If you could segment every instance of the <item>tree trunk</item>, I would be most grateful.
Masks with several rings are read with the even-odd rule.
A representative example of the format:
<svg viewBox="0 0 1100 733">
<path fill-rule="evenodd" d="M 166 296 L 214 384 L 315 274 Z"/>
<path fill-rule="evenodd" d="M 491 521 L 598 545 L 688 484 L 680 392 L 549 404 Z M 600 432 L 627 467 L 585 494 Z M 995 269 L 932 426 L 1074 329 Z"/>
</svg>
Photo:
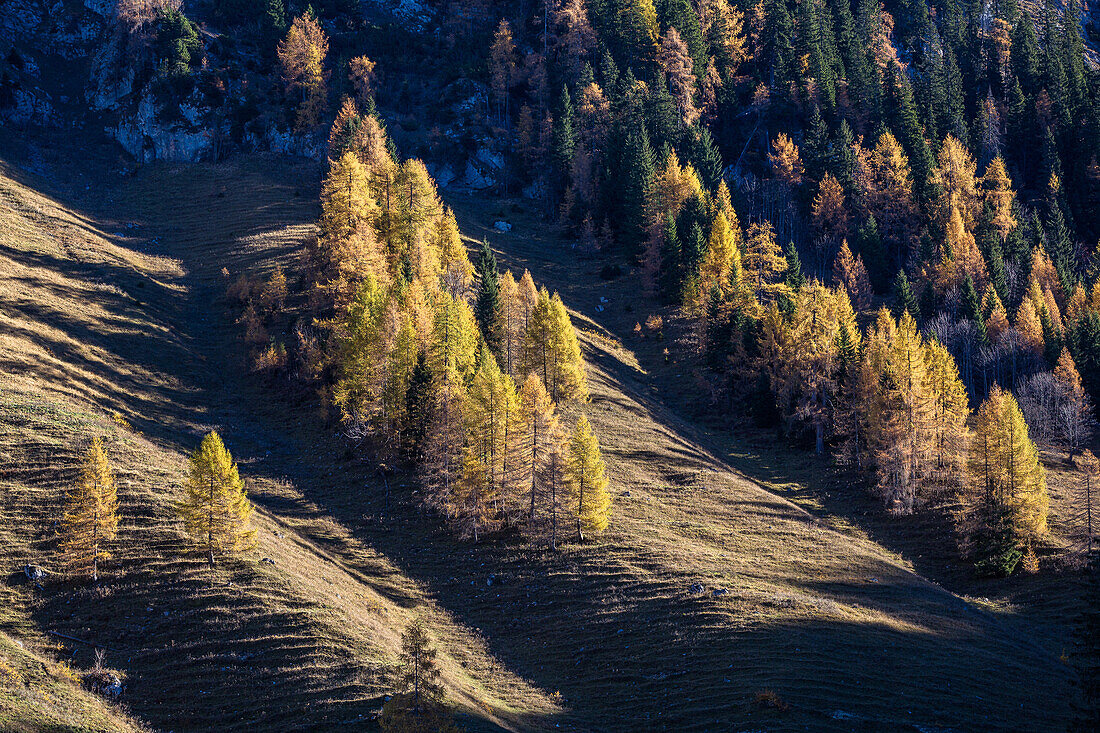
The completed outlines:
<svg viewBox="0 0 1100 733">
<path fill-rule="evenodd" d="M 584 540 L 583 529 L 582 525 L 583 507 L 584 481 L 584 477 L 581 475 L 579 483 L 578 509 L 577 520 L 578 537 L 582 543 Z"/>
<path fill-rule="evenodd" d="M 556 550 L 557 511 L 557 505 L 556 496 L 558 487 L 557 464 L 557 459 L 552 456 L 553 464 L 551 480 L 551 490 L 552 494 L 551 498 L 552 518 L 551 524 L 552 528 L 551 535 L 551 549 Z"/>
<path fill-rule="evenodd" d="M 208 523 L 208 559 L 210 567 L 213 568 L 214 564 L 213 541 L 213 523 L 214 501 L 214 479 L 212 473 L 209 485 Z"/>
<path fill-rule="evenodd" d="M 93 564 L 93 582 L 98 582 L 98 506 L 93 514 L 93 533 L 92 542 Z M 96 483 L 96 487 L 98 490 L 98 480 Z"/>
</svg>

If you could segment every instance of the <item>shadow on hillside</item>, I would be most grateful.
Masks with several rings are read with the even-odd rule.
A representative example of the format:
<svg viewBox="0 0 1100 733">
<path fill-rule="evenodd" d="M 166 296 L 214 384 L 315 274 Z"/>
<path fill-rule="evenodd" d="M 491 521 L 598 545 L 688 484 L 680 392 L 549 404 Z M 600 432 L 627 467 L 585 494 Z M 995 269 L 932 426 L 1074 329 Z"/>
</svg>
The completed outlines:
<svg viewBox="0 0 1100 733">
<path fill-rule="evenodd" d="M 292 256 L 299 243 L 286 240 L 276 249 L 240 248 L 241 233 L 267 231 L 308 220 L 312 207 L 276 205 L 285 188 L 269 181 L 265 202 L 241 209 L 234 199 L 208 194 L 223 183 L 200 169 L 188 177 L 210 235 L 163 244 L 165 253 L 180 259 L 190 274 L 186 293 L 160 289 L 148 298 L 178 333 L 179 346 L 157 350 L 158 336 L 124 342 L 119 355 L 191 387 L 160 393 L 151 405 L 124 394 L 111 396 L 147 417 L 139 427 L 183 450 L 193 449 L 192 430 L 201 423 L 223 427 L 230 447 L 252 475 L 293 482 L 306 501 L 257 493 L 256 502 L 284 516 L 307 518 L 329 515 L 423 586 L 428 596 L 462 623 L 481 631 L 489 650 L 513 671 L 550 691 L 560 689 L 572 714 L 539 723 L 583 730 L 714 730 L 749 724 L 777 729 L 902 730 L 915 725 L 999 729 L 1052 727 L 1064 714 L 1064 699 L 1036 699 L 1041 689 L 1066 678 L 1065 672 L 1041 651 L 1018 650 L 1007 680 L 1001 673 L 1010 645 L 993 623 L 975 624 L 956 599 L 919 580 L 873 588 L 807 583 L 803 593 L 761 598 L 734 586 L 726 597 L 691 593 L 692 568 L 666 568 L 647 553 L 644 536 L 633 544 L 568 545 L 560 554 L 501 540 L 474 546 L 454 540 L 417 508 L 410 481 L 391 479 L 392 497 L 387 497 L 370 462 L 341 460 L 342 447 L 309 411 L 288 404 L 245 373 L 237 327 L 217 302 L 225 286 L 217 272 L 229 262 L 241 270 Z M 202 682 L 231 700 L 240 665 L 271 670 L 271 688 L 245 690 L 254 710 L 276 707 L 273 717 L 234 720 L 233 726 L 300 727 L 301 720 L 347 722 L 375 701 L 355 700 L 316 710 L 307 659 L 239 656 L 267 650 L 267 639 L 307 633 L 293 598 L 253 629 L 234 625 L 234 591 L 187 585 L 181 588 L 135 568 L 124 599 L 86 598 L 100 629 L 117 628 L 123 640 L 171 637 L 173 620 L 185 614 L 199 623 L 200 635 L 161 649 L 136 646 L 133 658 L 148 672 L 133 693 L 136 710 L 163 725 L 200 729 L 216 725 L 218 711 L 203 711 L 191 695 L 160 689 L 181 667 L 181 654 L 202 661 Z M 722 450 L 649 391 L 637 372 L 603 349 L 588 349 L 594 367 L 622 396 L 602 401 L 649 416 L 666 432 L 682 464 L 723 471 Z M 142 227 L 182 233 L 191 219 L 169 190 L 162 201 L 141 200 Z M 39 621 L 64 628 L 68 605 L 60 595 L 43 605 Z M 753 705 L 753 695 L 769 688 L 790 705 L 788 713 Z M 359 672 L 350 664 L 340 668 L 351 701 Z M 899 622 L 915 611 L 938 626 L 907 627 Z M 265 213 L 262 225 L 233 221 L 253 209 Z M 390 586 L 379 589 L 404 606 L 416 601 Z M 81 324 L 60 323 L 78 338 L 97 337 Z M 866 618 L 840 619 L 853 606 L 866 606 Z M 315 541 L 339 550 L 339 539 L 316 537 Z M 163 170 L 143 174 L 160 186 Z M 569 274 L 564 265 L 556 265 L 558 282 Z"/>
</svg>

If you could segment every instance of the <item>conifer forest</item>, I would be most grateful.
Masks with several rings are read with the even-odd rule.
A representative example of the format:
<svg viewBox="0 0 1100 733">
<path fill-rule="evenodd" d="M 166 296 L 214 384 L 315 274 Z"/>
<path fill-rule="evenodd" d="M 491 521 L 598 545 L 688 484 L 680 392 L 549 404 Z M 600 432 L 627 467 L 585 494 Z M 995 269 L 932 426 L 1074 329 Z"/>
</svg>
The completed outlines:
<svg viewBox="0 0 1100 733">
<path fill-rule="evenodd" d="M 1100 3 L 1092 0 L 408 0 L 2 0 L 0 25 L 0 732 L 381 731 L 399 733 L 526 731 L 1065 731 L 1100 731 Z"/>
</svg>

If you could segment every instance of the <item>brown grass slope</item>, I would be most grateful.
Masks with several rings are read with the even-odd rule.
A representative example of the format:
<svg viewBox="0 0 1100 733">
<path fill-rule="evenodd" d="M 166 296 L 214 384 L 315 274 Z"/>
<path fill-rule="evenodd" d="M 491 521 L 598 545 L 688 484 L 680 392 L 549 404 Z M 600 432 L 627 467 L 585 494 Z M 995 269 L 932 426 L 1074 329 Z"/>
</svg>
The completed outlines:
<svg viewBox="0 0 1100 733">
<path fill-rule="evenodd" d="M 634 668 L 625 701 L 628 710 L 651 708 L 673 716 L 677 724 L 709 730 L 730 719 L 739 722 L 759 720 L 759 713 L 728 713 L 753 690 L 773 689 L 793 707 L 788 719 L 816 728 L 897 730 L 912 725 L 967 730 L 1061 730 L 1074 695 L 1071 671 L 1056 659 L 1067 644 L 1065 616 L 1077 607 L 1073 578 L 1043 577 L 993 615 L 913 573 L 913 564 L 871 537 L 911 554 L 921 567 L 934 568 L 917 553 L 936 555 L 953 542 L 943 521 L 907 522 L 881 516 L 861 485 L 832 485 L 838 474 L 825 463 L 747 434 L 740 442 L 686 421 L 680 414 L 699 414 L 709 398 L 685 367 L 663 354 L 683 347 L 633 335 L 633 325 L 655 308 L 637 295 L 645 289 L 638 273 L 607 283 L 597 276 L 601 264 L 550 235 L 525 206 L 452 195 L 465 235 L 490 238 L 502 255 L 502 266 L 531 269 L 537 280 L 560 289 L 582 331 L 594 401 L 588 412 L 602 440 L 614 482 L 621 490 L 610 537 L 610 558 L 648 559 L 618 600 L 624 606 L 649 611 L 634 628 L 635 638 L 609 651 L 605 669 L 618 674 Z M 965 567 L 946 574 L 960 592 L 983 588 L 996 596 L 1009 596 L 1003 585 L 964 583 Z M 1048 605 L 1037 622 L 1019 612 L 1029 593 Z M 707 594 L 695 598 L 685 592 L 693 579 L 706 586 Z M 503 218 L 515 225 L 508 235 L 493 231 L 491 224 Z M 769 485 L 768 492 L 730 466 L 740 466 Z M 682 717 L 671 712 L 672 700 L 691 699 Z M 815 511 L 813 516 L 773 493 L 782 492 Z M 670 664 L 669 648 L 681 647 L 682 663 Z M 715 598 L 711 589 L 726 589 L 729 594 Z"/>
<path fill-rule="evenodd" d="M 16 414 L 19 451 L 16 511 L 34 516 L 34 536 L 14 543 L 30 552 L 45 546 L 49 503 L 63 477 L 39 465 L 64 454 L 80 426 L 63 427 L 73 403 L 105 427 L 110 410 L 121 410 L 139 433 L 119 427 L 114 439 L 127 464 L 130 498 L 146 509 L 126 525 L 144 547 L 119 558 L 127 572 L 104 599 L 59 593 L 35 601 L 36 620 L 76 635 L 96 633 L 135 648 L 125 661 L 108 659 L 131 673 L 130 703 L 139 714 L 178 730 L 226 723 L 225 706 L 242 711 L 238 719 L 266 729 L 313 720 L 350 720 L 359 709 L 351 702 L 377 694 L 377 676 L 364 671 L 385 662 L 384 633 L 393 638 L 408 606 L 430 598 L 457 701 L 518 729 L 555 724 L 570 730 L 1057 730 L 1068 714 L 1070 672 L 1020 624 L 1010 625 L 922 578 L 895 554 L 865 536 L 843 533 L 734 471 L 713 440 L 664 404 L 664 387 L 614 336 L 625 336 L 622 302 L 637 295 L 637 282 L 624 279 L 607 292 L 561 242 L 531 235 L 537 224 L 523 214 L 504 212 L 519 225 L 512 236 L 490 235 L 512 268 L 528 267 L 582 312 L 593 399 L 587 410 L 601 437 L 616 495 L 612 530 L 595 545 L 570 545 L 557 555 L 509 540 L 475 546 L 455 541 L 417 510 L 414 484 L 395 482 L 388 497 L 367 461 L 352 460 L 313 416 L 312 400 L 278 399 L 244 372 L 235 324 L 220 314 L 223 265 L 233 273 L 294 265 L 315 210 L 317 169 L 276 159 L 244 159 L 234 164 L 146 168 L 129 180 L 101 173 L 94 190 L 54 183 L 98 218 L 128 255 L 145 250 L 166 274 L 142 289 L 119 267 L 110 282 L 141 304 L 96 295 L 122 320 L 132 307 L 151 320 L 132 341 L 97 336 L 100 325 L 72 323 L 61 329 L 118 356 L 118 367 L 98 365 L 55 336 L 32 361 L 35 327 L 7 353 L 0 341 L 0 367 L 21 366 L 31 395 L 58 374 L 61 381 Z M 262 509 L 261 553 L 275 558 L 275 567 L 243 563 L 220 572 L 211 586 L 197 557 L 178 558 L 179 536 L 163 510 L 165 488 L 178 478 L 183 435 L 204 424 L 221 426 Z M 481 201 L 454 198 L 467 234 L 481 236 L 500 214 Z M 136 370 L 133 385 L 99 388 L 94 373 Z M 773 689 L 788 709 L 757 706 L 754 694 Z M 56 256 L 44 270 L 63 273 L 74 267 L 71 257 Z M 562 695 L 561 711 L 525 679 Z M 94 374 L 73 381 L 62 378 L 73 363 Z M 17 260 L 24 245 L 4 241 L 3 255 Z M 616 317 L 598 300 L 604 292 L 613 298 Z M 387 612 L 372 618 L 374 595 Z M 0 447 L 15 457 L 8 437 Z"/>
<path fill-rule="evenodd" d="M 138 209 L 160 190 L 109 189 L 100 180 L 55 165 L 47 153 L 45 162 L 35 156 L 19 159 L 41 176 L 7 164 L 0 167 L 0 517 L 0 556 L 7 574 L 31 560 L 52 569 L 53 525 L 65 487 L 75 478 L 80 452 L 92 435 L 104 435 L 119 473 L 123 518 L 119 549 L 105 580 L 96 586 L 71 584 L 53 575 L 42 590 L 14 588 L 27 612 L 12 610 L 11 635 L 28 634 L 28 615 L 39 630 L 62 633 L 107 648 L 107 664 L 128 673 L 125 701 L 136 715 L 165 730 L 328 730 L 341 725 L 361 728 L 389 690 L 401 634 L 413 613 L 426 616 L 439 643 L 449 693 L 471 729 L 523 728 L 557 709 L 542 692 L 500 667 L 476 635 L 434 604 L 423 588 L 304 500 L 293 483 L 241 466 L 253 492 L 295 506 L 293 517 L 261 507 L 256 516 L 260 545 L 254 553 L 210 572 L 184 542 L 172 509 L 186 467 L 185 453 L 208 427 L 223 429 L 233 450 L 237 426 L 247 424 L 216 366 L 221 338 L 234 324 L 210 331 L 217 319 L 209 293 L 182 260 L 145 252 L 169 235 L 176 246 L 206 240 L 213 228 L 231 227 L 216 240 L 244 258 L 254 249 L 244 237 L 266 238 L 269 245 L 298 237 L 303 227 L 286 229 L 288 210 L 298 222 L 312 218 L 312 195 L 291 201 L 294 187 L 274 176 L 258 179 L 247 170 L 219 168 L 198 201 L 185 198 L 198 193 L 182 186 L 158 204 L 185 207 L 192 219 L 188 226 L 142 237 L 140 219 L 95 217 L 57 199 L 69 195 L 99 206 L 117 194 L 135 193 L 136 199 L 119 202 Z M 240 185 L 247 196 L 233 198 L 240 210 L 213 212 L 205 205 L 228 186 Z M 37 706 L 18 709 L 0 729 L 34 730 Z M 73 729 L 108 729 L 102 704 Z M 91 665 L 91 645 L 67 644 L 77 667 Z"/>
<path fill-rule="evenodd" d="M 56 649 L 44 640 L 27 616 L 18 594 L 0 588 L 0 662 L 0 730 L 12 733 L 42 733 L 58 731 L 80 731 L 90 733 L 138 733 L 146 729 L 84 689 L 79 678 L 69 666 L 55 660 Z"/>
</svg>

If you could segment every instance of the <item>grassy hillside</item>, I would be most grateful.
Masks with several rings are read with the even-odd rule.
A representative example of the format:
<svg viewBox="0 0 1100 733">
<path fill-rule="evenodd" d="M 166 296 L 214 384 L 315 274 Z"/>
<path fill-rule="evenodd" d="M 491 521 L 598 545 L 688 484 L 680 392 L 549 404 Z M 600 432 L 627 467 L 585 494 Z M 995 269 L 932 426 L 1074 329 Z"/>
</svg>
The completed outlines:
<svg viewBox="0 0 1100 733">
<path fill-rule="evenodd" d="M 10 569 L 48 552 L 50 522 L 83 440 L 95 431 L 106 434 L 119 466 L 126 512 L 121 550 L 113 576 L 96 589 L 51 582 L 29 602 L 36 625 L 109 646 L 108 662 L 129 674 L 125 699 L 138 716 L 165 730 L 353 727 L 379 704 L 401 629 L 414 608 L 428 615 L 444 656 L 448 687 L 469 725 L 578 730 L 1044 730 L 1061 728 L 1069 713 L 1070 675 L 1043 629 L 972 604 L 925 578 L 874 532 L 852 527 L 839 502 L 810 513 L 777 492 L 799 496 L 799 478 L 825 475 L 823 465 L 793 463 L 786 452 L 759 452 L 685 420 L 679 393 L 691 378 L 662 361 L 662 343 L 630 339 L 637 278 L 602 285 L 587 262 L 539 230 L 529 215 L 454 196 L 466 234 L 478 237 L 501 215 L 517 224 L 511 235 L 491 235 L 510 268 L 529 267 L 577 310 L 590 371 L 590 417 L 602 440 L 616 499 L 611 530 L 595 545 L 567 545 L 560 554 L 509 541 L 476 546 L 455 541 L 417 510 L 414 482 L 396 480 L 388 496 L 369 462 L 352 458 L 317 417 L 314 400 L 280 397 L 247 374 L 237 327 L 220 301 L 229 274 L 297 268 L 301 241 L 311 230 L 319 171 L 312 165 L 265 157 L 194 167 L 148 166 L 129 179 L 115 176 L 105 155 L 63 179 L 62 154 L 11 152 L 0 185 L 0 369 L 7 376 L 0 406 L 0 451 L 12 469 L 3 477 L 3 556 Z M 169 506 L 189 449 L 210 425 L 221 429 L 259 506 L 260 547 L 254 555 L 208 573 L 199 556 L 185 551 Z M 768 491 L 733 468 L 734 463 L 772 482 Z M 76 664 L 88 664 L 89 651 L 77 649 Z M 855 502 L 859 487 L 839 487 Z"/>
<path fill-rule="evenodd" d="M 0 730 L 16 733 L 34 733 L 50 731 L 75 730 L 102 733 L 115 732 L 136 733 L 147 729 L 83 688 L 79 677 L 71 667 L 56 660 L 56 649 L 44 639 L 25 614 L 25 597 L 9 588 L 0 588 Z"/>
<path fill-rule="evenodd" d="M 136 235 L 133 219 L 99 219 L 38 191 L 50 183 L 5 166 L 0 176 L 0 298 L 5 326 L 0 333 L 0 368 L 6 377 L 0 397 L 0 451 L 6 467 L 0 486 L 3 516 L 0 547 L 8 571 L 32 560 L 52 569 L 53 523 L 64 488 L 75 478 L 80 452 L 92 435 L 103 435 L 119 472 L 123 517 L 119 551 L 105 581 L 96 586 L 74 586 L 53 576 L 42 591 L 29 594 L 28 612 L 41 630 L 57 631 L 107 648 L 107 664 L 128 672 L 125 700 L 137 715 L 160 728 L 179 730 L 236 730 L 259 725 L 287 730 L 312 729 L 368 719 L 389 691 L 401 633 L 413 613 L 426 615 L 442 650 L 444 674 L 450 693 L 473 728 L 515 727 L 525 716 L 547 714 L 556 708 L 543 693 L 499 668 L 475 634 L 456 624 L 417 584 L 306 501 L 291 482 L 277 479 L 251 464 L 242 467 L 253 492 L 268 504 L 294 507 L 288 515 L 262 508 L 258 513 L 259 548 L 246 558 L 209 571 L 199 556 L 187 550 L 172 510 L 185 466 L 185 453 L 208 427 L 224 428 L 231 449 L 252 447 L 247 418 L 235 414 L 231 386 L 218 383 L 220 369 L 209 364 L 227 352 L 228 322 L 212 334 L 208 325 L 218 321 L 207 284 L 193 276 L 186 261 L 146 253 L 165 235 Z M 238 239 L 237 221 L 249 220 L 248 233 L 273 247 L 303 231 L 284 228 L 293 189 L 274 176 L 252 179 L 246 169 L 204 170 L 211 187 L 202 199 L 215 199 L 226 182 L 247 183 L 248 197 L 233 200 L 240 209 L 212 220 L 204 207 L 188 207 L 191 223 L 169 233 L 184 256 L 189 242 L 207 242 L 211 224 L 235 227 L 215 241 L 243 257 L 256 248 Z M 74 666 L 91 665 L 91 646 L 73 645 Z M 123 190 L 143 201 L 159 188 L 153 180 L 145 190 Z M 298 206 L 299 221 L 313 216 L 305 197 Z"/>
</svg>

